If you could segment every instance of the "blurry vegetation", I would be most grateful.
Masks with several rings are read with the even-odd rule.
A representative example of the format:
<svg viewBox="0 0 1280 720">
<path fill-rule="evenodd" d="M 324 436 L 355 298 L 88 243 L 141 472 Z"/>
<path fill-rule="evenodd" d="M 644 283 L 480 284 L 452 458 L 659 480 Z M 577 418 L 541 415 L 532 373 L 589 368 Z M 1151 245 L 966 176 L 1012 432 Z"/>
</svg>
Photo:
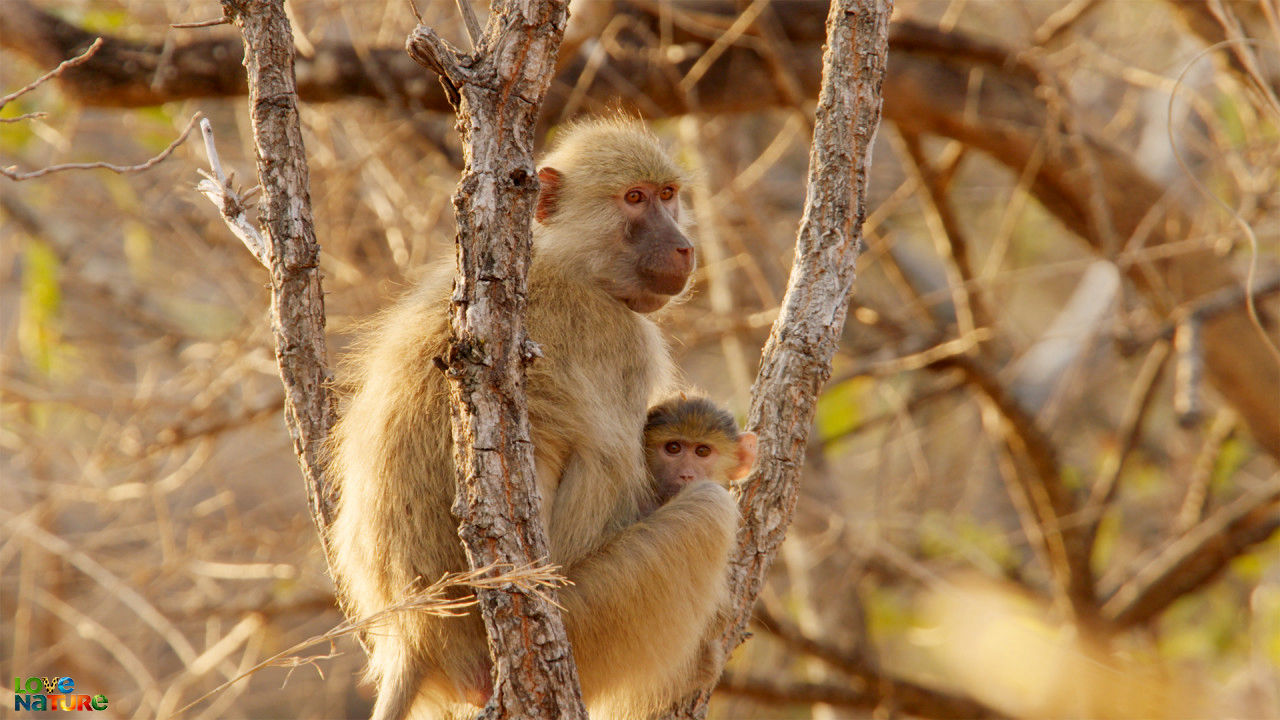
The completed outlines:
<svg viewBox="0 0 1280 720">
<path fill-rule="evenodd" d="M 711 713 L 723 717 L 1280 717 L 1280 364 L 1274 351 L 1280 282 L 1280 21 L 1273 3 L 1184 0 L 899 0 L 859 283 L 831 383 L 821 400 L 792 533 L 761 600 L 755 637 L 735 655 Z M 0 572 L 0 650 L 11 675 L 71 675 L 79 688 L 108 695 L 113 717 L 162 717 L 270 656 L 338 624 L 337 612 L 283 421 L 261 268 L 193 189 L 204 154 L 193 141 L 144 173 L 63 172 L 20 183 L 0 177 Z M 546 125 L 621 101 L 646 116 L 699 176 L 692 204 L 703 258 L 693 299 L 662 317 L 687 379 L 743 414 L 757 355 L 784 288 L 801 205 L 820 37 L 823 2 L 586 2 L 579 3 Z M 453 259 L 450 198 L 460 165 L 451 112 L 399 48 L 413 21 L 407 3 L 329 2 L 292 4 L 301 66 L 303 117 L 335 360 L 361 320 L 411 284 L 430 262 Z M 217 3 L 6 0 L 0 16 L 0 94 L 12 92 L 83 48 L 74 28 L 138 44 L 133 55 L 103 55 L 6 106 L 0 116 L 48 115 L 0 125 L 0 166 L 28 170 L 63 162 L 137 163 L 165 148 L 196 110 L 212 118 L 224 164 L 249 185 L 253 158 L 243 100 L 231 79 L 241 72 L 231 28 L 172 30 L 167 25 L 217 17 Z M 263 670 L 186 712 L 187 718 L 361 716 L 369 711 L 359 646 L 346 640 L 313 667 Z M 419 3 L 427 22 L 462 37 L 453 3 Z M 311 72 L 340 50 L 355 58 L 338 79 Z M 1242 300 L 1251 261 L 1259 327 Z M 183 53 L 206 47 L 205 66 Z"/>
</svg>

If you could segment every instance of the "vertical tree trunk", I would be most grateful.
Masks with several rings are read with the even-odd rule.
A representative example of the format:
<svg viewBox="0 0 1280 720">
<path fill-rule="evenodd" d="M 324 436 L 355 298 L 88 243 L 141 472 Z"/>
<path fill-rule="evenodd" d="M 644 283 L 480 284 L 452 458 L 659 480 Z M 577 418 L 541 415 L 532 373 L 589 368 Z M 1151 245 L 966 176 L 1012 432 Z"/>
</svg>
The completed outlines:
<svg viewBox="0 0 1280 720">
<path fill-rule="evenodd" d="M 539 354 L 525 334 L 526 277 L 531 254 L 531 221 L 538 188 L 533 152 L 537 112 L 552 78 L 557 51 L 567 19 L 567 6 L 560 0 L 494 2 L 489 21 L 470 55 L 462 55 L 429 28 L 418 26 L 407 42 L 412 58 L 438 73 L 456 110 L 465 153 L 464 171 L 454 199 L 458 229 L 458 267 L 452 299 L 450 344 L 447 359 L 458 493 L 453 509 L 460 522 L 459 532 L 473 569 L 496 564 L 522 565 L 548 558 L 549 548 L 540 518 L 525 397 L 525 365 Z M 544 595 L 514 586 L 477 592 L 496 672 L 494 692 L 483 716 L 511 718 L 585 718 L 576 671 L 559 611 Z"/>
<path fill-rule="evenodd" d="M 319 264 L 319 247 L 316 241 L 309 194 L 309 173 L 298 116 L 292 32 L 281 0 L 223 0 L 224 11 L 240 26 L 244 43 L 244 64 L 247 74 L 250 114 L 257 160 L 258 181 L 262 189 L 260 223 L 266 238 L 272 293 L 271 313 L 277 360 L 285 390 L 285 415 L 296 453 L 306 482 L 310 509 L 328 559 L 327 537 L 335 499 L 320 460 L 322 449 L 336 418 L 327 361 L 324 302 Z"/>
</svg>

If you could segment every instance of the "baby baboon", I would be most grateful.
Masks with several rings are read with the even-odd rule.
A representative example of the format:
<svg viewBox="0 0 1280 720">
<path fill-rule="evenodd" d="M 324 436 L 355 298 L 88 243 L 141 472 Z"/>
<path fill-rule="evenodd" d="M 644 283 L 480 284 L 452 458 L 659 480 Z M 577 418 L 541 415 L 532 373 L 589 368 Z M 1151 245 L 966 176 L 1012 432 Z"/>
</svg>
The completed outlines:
<svg viewBox="0 0 1280 720">
<path fill-rule="evenodd" d="M 611 119 L 584 122 L 566 129 L 539 172 L 541 184 L 528 286 L 527 331 L 545 354 L 528 369 L 526 387 L 542 513 L 554 561 L 574 583 L 558 593 L 587 703 L 594 713 L 644 717 L 693 687 L 702 636 L 724 598 L 727 557 L 739 517 L 730 493 L 713 481 L 696 483 L 650 514 L 642 513 L 652 494 L 641 441 L 649 400 L 669 385 L 670 357 L 656 326 L 646 316 L 683 291 L 694 266 L 693 249 L 682 228 L 681 174 L 651 135 L 635 122 Z M 433 361 L 447 350 L 450 276 L 441 271 L 379 318 L 350 363 L 352 396 L 333 434 L 330 468 L 341 494 L 331 537 L 340 596 L 352 617 L 367 616 L 396 603 L 414 581 L 430 582 L 467 564 L 450 509 L 455 492 L 446 380 Z M 379 689 L 373 717 L 390 720 L 429 709 L 484 703 L 492 685 L 483 626 L 475 612 L 458 619 L 401 611 L 369 631 L 370 674 Z"/>
<path fill-rule="evenodd" d="M 711 480 L 724 486 L 747 475 L 756 458 L 757 440 L 755 433 L 740 432 L 732 416 L 706 398 L 678 396 L 650 408 L 644 430 L 644 443 L 647 463 L 654 482 L 654 509 L 670 500 L 683 488 L 695 482 Z"/>
</svg>

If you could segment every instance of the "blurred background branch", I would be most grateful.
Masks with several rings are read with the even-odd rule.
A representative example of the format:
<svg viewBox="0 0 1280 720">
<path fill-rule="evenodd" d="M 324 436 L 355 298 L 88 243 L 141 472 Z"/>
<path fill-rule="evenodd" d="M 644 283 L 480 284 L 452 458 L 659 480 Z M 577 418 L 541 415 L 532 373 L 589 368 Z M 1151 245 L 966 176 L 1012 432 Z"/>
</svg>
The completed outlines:
<svg viewBox="0 0 1280 720">
<path fill-rule="evenodd" d="M 857 289 L 808 441 L 794 461 L 801 477 L 793 527 L 761 589 L 756 637 L 737 651 L 710 717 L 1280 717 L 1280 464 L 1280 369 L 1271 353 L 1280 301 L 1279 22 L 1272 2 L 1067 0 L 1032 4 L 966 0 L 897 0 Z M 108 696 L 119 715 L 162 716 L 271 656 L 340 622 L 278 411 L 283 404 L 261 269 L 189 187 L 201 152 L 189 142 L 143 173 L 63 172 L 0 188 L 0 477 L 9 503 L 0 540 L 0 645 L 16 674 L 65 675 Z M 697 173 L 693 194 L 702 254 L 693 299 L 662 317 L 685 375 L 745 418 L 748 379 L 786 287 L 801 210 L 827 2 L 576 1 L 541 126 L 548 132 L 569 116 L 622 105 L 646 116 Z M 325 2 L 290 7 L 297 56 L 298 116 L 311 166 L 310 197 L 323 238 L 328 342 L 341 354 L 357 324 L 453 249 L 450 198 L 462 160 L 445 94 L 402 51 L 403 35 L 417 23 L 407 5 Z M 217 4 L 8 0 L 0 17 L 0 95 L 12 93 L 103 39 L 95 55 L 6 104 L 0 122 L 0 166 L 27 169 L 152 157 L 165 150 L 197 111 L 209 118 L 228 168 L 255 163 L 240 40 L 232 27 L 170 28 L 217 15 Z M 369 695 L 356 681 L 363 654 L 342 643 L 316 674 L 267 669 L 187 712 L 187 717 L 367 715 Z M 460 46 L 467 32 L 453 3 L 427 3 L 423 19 Z M 1233 212 L 1195 190 L 1198 181 Z"/>
</svg>

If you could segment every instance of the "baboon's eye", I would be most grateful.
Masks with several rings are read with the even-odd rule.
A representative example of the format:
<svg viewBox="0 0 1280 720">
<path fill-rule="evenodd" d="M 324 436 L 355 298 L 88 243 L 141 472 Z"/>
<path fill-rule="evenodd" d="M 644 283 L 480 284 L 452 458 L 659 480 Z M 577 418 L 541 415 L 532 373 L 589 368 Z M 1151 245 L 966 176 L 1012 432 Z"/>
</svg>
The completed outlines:
<svg viewBox="0 0 1280 720">
<path fill-rule="evenodd" d="M 627 192 L 624 197 L 627 203 L 632 204 L 637 204 L 642 203 L 645 197 L 643 192 L 637 189 L 632 189 Z"/>
<path fill-rule="evenodd" d="M 662 188 L 659 194 L 660 199 L 664 201 L 669 201 L 676 195 L 676 189 L 671 186 L 667 186 Z"/>
<path fill-rule="evenodd" d="M 664 449 L 668 454 L 675 455 L 681 453 L 681 444 L 676 441 L 669 441 L 664 445 Z"/>
<path fill-rule="evenodd" d="M 712 450 L 711 446 L 705 445 L 698 445 L 695 450 L 696 455 L 700 457 L 707 457 L 711 454 Z"/>
</svg>

